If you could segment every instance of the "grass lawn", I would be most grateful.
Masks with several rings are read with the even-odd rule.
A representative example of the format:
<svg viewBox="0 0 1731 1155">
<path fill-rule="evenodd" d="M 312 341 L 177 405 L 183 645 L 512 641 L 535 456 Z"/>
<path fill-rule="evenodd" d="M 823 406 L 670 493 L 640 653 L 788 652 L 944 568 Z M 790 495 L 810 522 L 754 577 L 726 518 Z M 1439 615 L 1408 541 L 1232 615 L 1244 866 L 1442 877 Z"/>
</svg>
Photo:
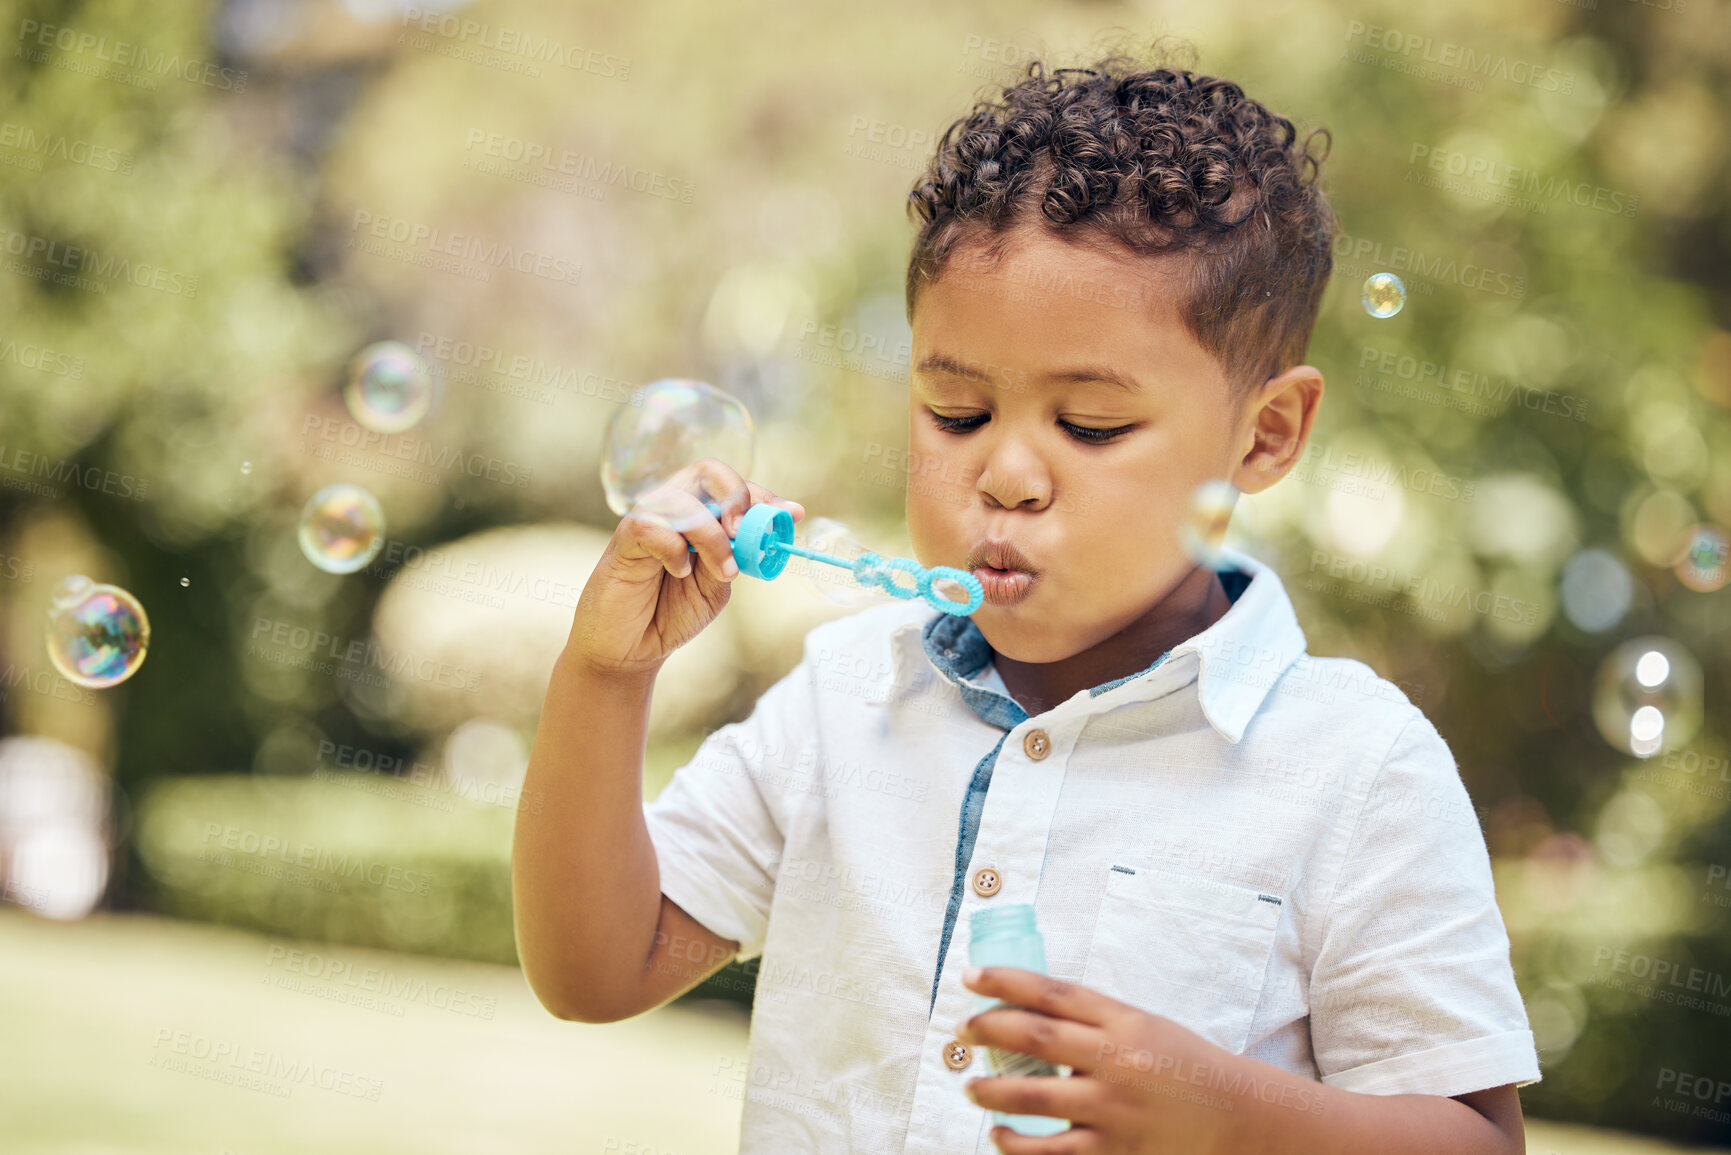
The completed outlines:
<svg viewBox="0 0 1731 1155">
<path fill-rule="evenodd" d="M 547 1155 L 732 1155 L 736 1149 L 741 1103 L 727 1094 L 746 1058 L 747 1021 L 737 1006 L 714 1001 L 670 1006 L 634 1020 L 601 1026 L 561 1023 L 541 1009 L 517 969 L 289 940 L 150 916 L 104 914 L 66 925 L 0 906 L 0 1150 L 10 1155 Z M 1617 1133 L 1528 1120 L 1529 1155 L 1655 1155 L 1689 1149 Z"/>
<path fill-rule="evenodd" d="M 99 915 L 73 925 L 50 922 L 9 907 L 0 911 L 0 1148 L 7 1155 L 447 1155 L 638 1152 L 644 1155 L 727 1155 L 736 1151 L 741 1103 L 711 1089 L 739 1085 L 714 1074 L 744 1066 L 748 1025 L 741 1009 L 721 1002 L 669 1007 L 634 1020 L 600 1026 L 560 1022 L 540 1008 L 518 969 L 347 947 L 298 943 L 214 926 L 134 915 Z M 310 978 L 322 963 L 286 953 L 302 948 L 349 970 Z M 376 1000 L 373 1006 L 334 1001 L 337 992 Z M 248 1077 L 267 1086 L 239 1086 Z"/>
</svg>

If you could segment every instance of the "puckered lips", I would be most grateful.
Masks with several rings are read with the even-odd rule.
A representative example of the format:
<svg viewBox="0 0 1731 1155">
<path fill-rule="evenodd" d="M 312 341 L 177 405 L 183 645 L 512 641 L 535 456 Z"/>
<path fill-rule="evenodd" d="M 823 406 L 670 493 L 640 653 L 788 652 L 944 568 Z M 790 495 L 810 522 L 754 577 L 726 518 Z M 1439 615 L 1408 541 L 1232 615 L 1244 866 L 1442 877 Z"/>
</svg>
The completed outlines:
<svg viewBox="0 0 1731 1155">
<path fill-rule="evenodd" d="M 1041 571 L 1008 539 L 986 539 L 977 543 L 968 553 L 965 568 L 980 580 L 985 601 L 998 606 L 1014 605 L 1029 596 Z"/>
</svg>

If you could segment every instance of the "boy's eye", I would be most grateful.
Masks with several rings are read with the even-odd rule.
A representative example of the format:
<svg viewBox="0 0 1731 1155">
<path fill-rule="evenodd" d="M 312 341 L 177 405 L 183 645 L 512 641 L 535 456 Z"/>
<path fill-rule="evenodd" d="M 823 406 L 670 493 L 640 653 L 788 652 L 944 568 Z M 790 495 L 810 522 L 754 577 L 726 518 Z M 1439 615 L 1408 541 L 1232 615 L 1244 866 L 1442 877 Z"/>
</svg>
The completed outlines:
<svg viewBox="0 0 1731 1155">
<path fill-rule="evenodd" d="M 1134 427 L 1129 425 L 1108 429 L 1100 429 L 1078 426 L 1062 420 L 1057 423 L 1078 440 L 1092 444 L 1103 444 Z M 987 420 L 988 416 L 983 414 L 963 417 L 949 418 L 928 410 L 939 429 L 958 434 L 972 431 Z"/>
<path fill-rule="evenodd" d="M 965 432 L 970 431 L 986 420 L 986 415 L 977 415 L 965 417 L 953 418 L 945 417 L 931 411 L 931 416 L 939 429 L 949 432 Z"/>
</svg>

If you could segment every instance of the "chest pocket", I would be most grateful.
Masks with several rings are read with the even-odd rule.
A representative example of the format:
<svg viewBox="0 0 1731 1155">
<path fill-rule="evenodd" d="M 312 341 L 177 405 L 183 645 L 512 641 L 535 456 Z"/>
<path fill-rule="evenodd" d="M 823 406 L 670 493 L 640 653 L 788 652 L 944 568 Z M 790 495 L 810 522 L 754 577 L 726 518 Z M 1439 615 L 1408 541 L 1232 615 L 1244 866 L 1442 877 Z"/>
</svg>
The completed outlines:
<svg viewBox="0 0 1731 1155">
<path fill-rule="evenodd" d="M 1261 993 L 1283 907 L 1279 897 L 1245 887 L 1119 860 L 1110 868 L 1082 983 L 1148 1012 L 1166 1016 L 1236 1054 L 1244 1051 Z"/>
</svg>

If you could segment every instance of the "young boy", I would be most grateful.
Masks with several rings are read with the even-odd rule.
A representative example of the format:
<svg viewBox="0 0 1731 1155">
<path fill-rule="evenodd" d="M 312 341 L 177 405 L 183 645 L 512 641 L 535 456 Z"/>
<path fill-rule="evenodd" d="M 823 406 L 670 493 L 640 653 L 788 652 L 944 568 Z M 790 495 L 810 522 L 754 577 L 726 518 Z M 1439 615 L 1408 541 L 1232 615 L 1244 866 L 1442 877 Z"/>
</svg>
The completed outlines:
<svg viewBox="0 0 1731 1155">
<path fill-rule="evenodd" d="M 660 1006 L 724 965 L 761 956 L 743 1093 L 742 1152 L 955 1155 L 964 1152 L 1434 1152 L 1518 1155 L 1525 1147 L 1517 1090 L 1540 1076 L 1479 827 L 1448 747 L 1421 711 L 1358 661 L 1312 657 L 1275 571 L 1238 551 L 1201 565 L 1181 541 L 1199 486 L 1223 479 L 1244 493 L 1266 490 L 1299 460 L 1324 390 L 1319 370 L 1301 363 L 1329 270 L 1333 217 L 1293 127 L 1225 81 L 1109 57 L 1090 69 L 1031 74 L 950 127 L 910 201 L 921 221 L 906 284 L 913 339 L 908 524 L 919 562 L 973 570 L 988 599 L 971 617 L 942 614 L 917 599 L 878 606 L 813 628 L 799 664 L 764 694 L 747 720 L 718 729 L 650 806 L 640 796 L 645 719 L 658 666 L 722 610 L 736 572 L 728 541 L 748 505 L 781 500 L 713 459 L 697 463 L 645 498 L 621 524 L 584 591 L 548 693 L 526 783 L 547 805 L 518 815 L 513 857 L 514 910 L 522 963 L 536 996 L 559 1018 L 604 1024 Z M 1009 902 L 1035 905 L 1051 977 L 1004 966 L 966 975 L 972 914 Z M 1041 1056 L 1073 1074 L 984 1078 L 984 1046 Z M 1043 1139 L 991 1126 L 990 1110 L 1070 1119 L 1069 1131 Z M 1011 1004 L 973 1016 L 977 993 Z"/>
</svg>

